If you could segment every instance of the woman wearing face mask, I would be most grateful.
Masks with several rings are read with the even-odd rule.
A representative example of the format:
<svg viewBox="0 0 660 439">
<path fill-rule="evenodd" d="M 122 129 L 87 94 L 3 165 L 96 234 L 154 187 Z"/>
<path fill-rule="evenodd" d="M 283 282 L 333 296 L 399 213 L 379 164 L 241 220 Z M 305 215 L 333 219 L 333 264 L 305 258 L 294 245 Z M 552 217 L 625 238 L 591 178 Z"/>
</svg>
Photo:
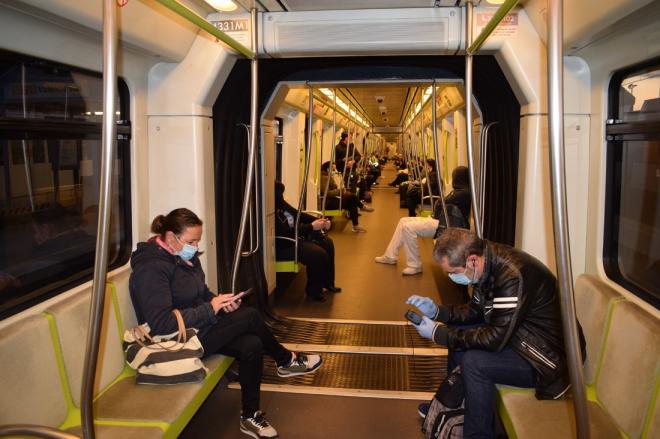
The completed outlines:
<svg viewBox="0 0 660 439">
<path fill-rule="evenodd" d="M 139 324 L 148 323 L 152 334 L 159 335 L 174 333 L 178 328 L 173 310 L 179 308 L 187 328 L 196 327 L 206 355 L 219 353 L 239 358 L 239 378 L 242 394 L 242 415 L 240 421 L 241 432 L 257 438 L 277 438 L 276 430 L 269 425 L 259 407 L 260 388 L 264 351 L 275 359 L 279 376 L 290 377 L 314 372 L 322 364 L 319 355 L 306 355 L 289 351 L 278 342 L 255 309 L 241 306 L 241 299 L 235 299 L 233 293 L 214 295 L 205 284 L 205 276 L 200 263 L 199 245 L 202 234 L 202 222 L 194 212 L 184 208 L 172 210 L 168 215 L 159 215 L 152 221 L 151 230 L 155 235 L 146 242 L 139 243 L 131 258 L 132 271 L 129 283 L 131 298 Z"/>
</svg>

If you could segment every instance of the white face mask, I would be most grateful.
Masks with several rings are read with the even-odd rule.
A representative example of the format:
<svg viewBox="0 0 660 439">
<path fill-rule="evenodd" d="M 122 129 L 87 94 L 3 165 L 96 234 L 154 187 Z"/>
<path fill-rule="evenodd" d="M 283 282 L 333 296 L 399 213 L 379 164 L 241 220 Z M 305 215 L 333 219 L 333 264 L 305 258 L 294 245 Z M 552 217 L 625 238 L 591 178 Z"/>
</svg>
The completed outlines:
<svg viewBox="0 0 660 439">
<path fill-rule="evenodd" d="M 476 274 L 476 269 L 477 268 L 473 267 L 473 273 L 472 278 L 468 278 L 465 274 L 467 270 L 467 260 L 466 263 L 466 267 L 463 273 L 449 273 L 448 275 L 451 280 L 456 283 L 462 285 L 476 284 L 477 283 L 475 278 Z"/>
</svg>

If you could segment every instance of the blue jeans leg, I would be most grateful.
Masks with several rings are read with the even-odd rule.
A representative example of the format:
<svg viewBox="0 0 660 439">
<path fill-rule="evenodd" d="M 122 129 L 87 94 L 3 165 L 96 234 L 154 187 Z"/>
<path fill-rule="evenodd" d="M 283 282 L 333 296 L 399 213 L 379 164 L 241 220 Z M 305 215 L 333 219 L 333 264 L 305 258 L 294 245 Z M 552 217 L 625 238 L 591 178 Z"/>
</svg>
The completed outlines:
<svg viewBox="0 0 660 439">
<path fill-rule="evenodd" d="M 525 359 L 509 348 L 506 348 L 500 352 L 492 352 L 472 349 L 464 352 L 456 353 L 455 359 L 460 361 L 465 387 L 465 416 L 464 439 L 489 439 L 493 437 L 493 417 L 495 401 L 495 384 L 502 384 L 520 387 L 535 387 L 535 373 L 533 368 Z"/>
</svg>

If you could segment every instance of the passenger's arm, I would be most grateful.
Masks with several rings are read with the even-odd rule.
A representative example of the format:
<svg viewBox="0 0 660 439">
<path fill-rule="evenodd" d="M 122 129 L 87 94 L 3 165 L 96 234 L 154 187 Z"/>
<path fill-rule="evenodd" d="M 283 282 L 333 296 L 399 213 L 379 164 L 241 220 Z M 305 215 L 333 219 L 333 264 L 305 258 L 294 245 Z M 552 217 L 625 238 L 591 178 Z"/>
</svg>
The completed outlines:
<svg viewBox="0 0 660 439">
<path fill-rule="evenodd" d="M 446 320 L 440 320 L 450 325 L 458 325 L 475 324 L 483 322 L 483 316 L 480 308 L 473 299 L 472 301 L 466 304 L 458 305 L 446 305 L 447 310 L 445 315 L 441 313 L 441 316 L 445 316 Z"/>
<path fill-rule="evenodd" d="M 519 311 L 522 304 L 518 302 L 520 287 L 519 277 L 513 277 L 505 282 L 498 290 L 494 297 L 493 307 L 489 312 L 489 322 L 484 326 L 466 329 L 454 328 L 449 329 L 448 336 L 448 347 L 455 350 L 478 349 L 493 351 L 499 351 L 507 344 L 516 324 L 520 319 Z"/>
<path fill-rule="evenodd" d="M 172 301 L 172 294 L 170 289 L 169 272 L 168 265 L 156 261 L 143 264 L 135 269 L 130 277 L 136 301 L 135 306 L 140 308 L 141 314 L 151 329 L 151 333 L 158 335 L 167 334 L 177 331 L 178 327 L 176 319 L 172 312 L 174 308 Z M 180 309 L 186 326 L 198 328 L 208 324 L 214 324 L 216 320 L 215 313 L 209 302 L 205 302 L 197 306 Z"/>
</svg>

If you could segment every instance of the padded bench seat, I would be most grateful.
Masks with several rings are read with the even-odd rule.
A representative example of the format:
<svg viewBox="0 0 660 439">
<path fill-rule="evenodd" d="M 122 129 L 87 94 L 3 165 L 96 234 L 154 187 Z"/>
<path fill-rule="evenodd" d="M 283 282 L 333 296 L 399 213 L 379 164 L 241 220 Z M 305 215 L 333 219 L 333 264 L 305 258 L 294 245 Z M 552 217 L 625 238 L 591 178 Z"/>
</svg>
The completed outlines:
<svg viewBox="0 0 660 439">
<path fill-rule="evenodd" d="M 587 343 L 587 357 L 584 368 L 589 417 L 592 438 L 655 438 L 660 430 L 658 416 L 658 396 L 660 385 L 660 321 L 631 302 L 627 301 L 597 279 L 591 276 L 584 275 L 579 277 L 575 288 L 577 312 Z M 534 396 L 533 390 L 498 386 L 498 411 L 510 438 L 538 439 L 551 438 L 576 438 L 572 400 L 550 401 L 538 401 Z"/>
<path fill-rule="evenodd" d="M 49 426 L 76 434 L 81 434 L 80 397 L 83 371 L 84 351 L 89 318 L 90 293 L 85 291 L 71 295 L 48 308 L 45 312 L 20 319 L 0 332 L 0 385 L 3 391 L 0 397 L 0 425 L 15 424 L 32 424 Z M 121 340 L 126 323 L 132 324 L 135 320 L 126 288 L 124 297 L 118 295 L 114 284 L 109 284 L 102 330 L 95 393 L 95 428 L 97 436 L 103 438 L 176 438 L 212 391 L 233 361 L 230 356 L 212 355 L 203 360 L 209 371 L 206 379 L 200 383 L 165 386 L 135 384 L 135 372 L 126 365 Z"/>
</svg>

